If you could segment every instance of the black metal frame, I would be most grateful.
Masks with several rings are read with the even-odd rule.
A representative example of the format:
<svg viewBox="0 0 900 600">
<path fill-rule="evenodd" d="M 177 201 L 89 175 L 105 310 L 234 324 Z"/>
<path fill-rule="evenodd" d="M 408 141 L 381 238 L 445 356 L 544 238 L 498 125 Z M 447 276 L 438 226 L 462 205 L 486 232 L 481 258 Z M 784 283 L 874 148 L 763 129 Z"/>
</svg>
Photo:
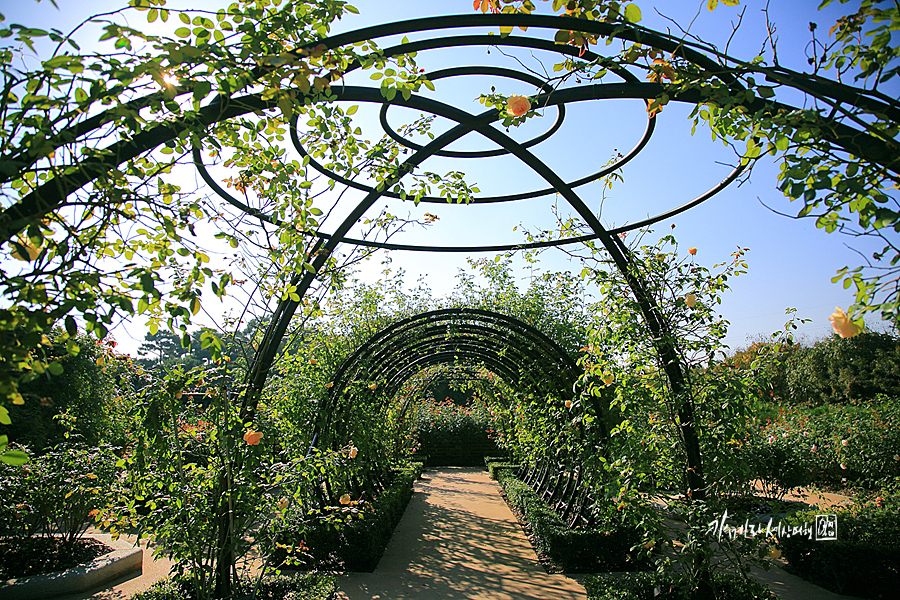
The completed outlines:
<svg viewBox="0 0 900 600">
<path fill-rule="evenodd" d="M 391 399 L 410 378 L 432 365 L 449 363 L 461 365 L 483 365 L 514 388 L 524 388 L 536 393 L 555 393 L 563 399 L 571 397 L 580 371 L 574 358 L 558 344 L 534 327 L 518 319 L 488 310 L 466 308 L 451 308 L 431 311 L 400 320 L 372 336 L 342 363 L 333 377 L 329 395 L 319 410 L 316 435 L 320 445 L 340 444 L 347 440 L 332 440 L 330 435 L 338 426 L 347 403 L 366 400 L 368 384 L 375 383 L 378 394 L 370 394 L 380 399 Z"/>
<path fill-rule="evenodd" d="M 398 176 L 382 183 L 387 191 L 403 176 L 432 156 L 446 155 L 445 146 L 472 132 L 480 134 L 533 169 L 547 182 L 547 188 L 525 194 L 475 199 L 476 203 L 513 201 L 551 192 L 562 196 L 593 231 L 592 235 L 526 244 L 483 246 L 439 247 L 381 243 L 347 238 L 348 231 L 379 198 L 388 194 L 372 189 L 332 233 L 310 232 L 316 239 L 309 254 L 314 271 L 322 270 L 329 255 L 342 243 L 374 248 L 442 252 L 503 251 L 599 240 L 628 282 L 654 340 L 674 398 L 679 399 L 678 422 L 686 454 L 687 494 L 694 499 L 704 499 L 705 487 L 693 410 L 674 340 L 662 314 L 633 266 L 627 249 L 616 234 L 646 226 L 688 210 L 723 189 L 741 173 L 740 166 L 708 192 L 661 215 L 614 229 L 605 229 L 575 190 L 580 186 L 605 175 L 604 171 L 568 184 L 528 150 L 546 135 L 521 145 L 491 125 L 501 117 L 496 109 L 473 115 L 449 105 L 415 95 L 406 100 L 399 94 L 389 104 L 406 106 L 444 117 L 459 124 L 414 152 L 399 168 Z M 158 123 L 135 135 L 114 142 L 82 161 L 68 174 L 46 181 L 0 212 L 0 239 L 8 240 L 62 206 L 68 196 L 119 165 L 195 129 L 252 112 L 276 108 L 274 102 L 255 93 L 234 99 L 224 94 L 182 120 Z M 469 14 L 411 20 L 365 28 L 310 43 L 296 51 L 299 57 L 320 44 L 329 49 L 395 35 L 477 27 L 527 27 L 533 30 L 568 30 L 641 43 L 690 62 L 705 73 L 717 77 L 737 93 L 745 91 L 739 81 L 717 61 L 681 43 L 637 26 L 546 15 L 506 14 Z M 637 81 L 618 68 L 623 83 L 589 84 L 558 91 L 547 91 L 532 98 L 536 106 L 559 106 L 559 121 L 567 103 L 616 98 L 652 100 L 668 93 L 670 102 L 701 103 L 706 100 L 699 90 L 670 89 L 658 83 Z M 298 299 L 279 303 L 246 378 L 245 417 L 252 417 L 280 343 L 300 302 L 317 275 L 305 272 L 292 280 Z M 476 45 L 539 48 L 571 56 L 577 53 L 589 61 L 597 55 L 532 37 L 512 36 L 436 35 L 428 40 L 404 43 L 382 51 L 383 55 L 397 55 L 431 48 Z M 900 158 L 885 141 L 848 126 L 823 117 L 822 138 L 849 153 L 895 173 L 900 172 Z M 874 98 L 841 89 L 835 97 L 811 78 L 798 83 L 836 100 L 897 117 L 897 109 Z M 117 107 L 65 129 L 50 143 L 54 148 L 81 140 L 107 122 Z M 228 581 L 231 549 L 230 508 L 225 501 L 218 508 L 223 525 L 219 533 L 220 572 L 217 585 Z M 340 101 L 386 103 L 378 89 L 334 85 L 330 93 Z M 203 167 L 199 150 L 194 153 L 200 174 L 226 201 L 263 221 L 273 218 L 228 196 Z M 796 107 L 758 97 L 745 105 L 750 114 L 789 112 Z M 138 111 L 162 97 L 158 94 L 130 101 L 127 108 Z M 34 155 L 32 163 L 18 165 L 16 173 L 0 175 L 0 180 L 9 181 L 30 168 L 46 154 Z M 652 134 L 652 117 L 644 137 L 626 157 L 629 161 Z M 487 349 L 472 347 L 472 360 L 490 355 Z M 299 102 L 309 99 L 300 89 L 294 90 Z M 392 376 L 392 383 L 407 375 L 399 369 Z M 260 66 L 253 76 L 263 76 L 266 67 Z M 506 363 L 494 356 L 498 371 Z M 444 199 L 424 198 L 423 202 L 444 202 Z M 450 359 L 450 351 L 440 351 L 441 358 Z M 347 72 L 360 68 L 357 62 Z M 386 124 L 386 106 L 381 113 Z M 220 480 L 220 490 L 228 487 Z"/>
</svg>

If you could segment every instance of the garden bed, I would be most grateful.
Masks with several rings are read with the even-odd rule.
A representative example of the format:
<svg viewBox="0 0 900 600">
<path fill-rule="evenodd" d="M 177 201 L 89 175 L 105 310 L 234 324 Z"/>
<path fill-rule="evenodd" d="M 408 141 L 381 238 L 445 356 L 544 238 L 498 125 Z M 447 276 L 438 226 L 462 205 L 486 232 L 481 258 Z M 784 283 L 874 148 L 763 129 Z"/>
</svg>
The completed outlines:
<svg viewBox="0 0 900 600">
<path fill-rule="evenodd" d="M 366 512 L 362 518 L 358 518 L 338 528 L 329 523 L 319 523 L 309 524 L 304 531 L 293 531 L 283 535 L 280 544 L 304 548 L 304 559 L 300 567 L 307 569 L 343 570 L 357 572 L 372 572 L 376 567 L 411 497 L 414 483 L 421 473 L 423 465 L 419 462 L 397 472 L 393 482 L 372 503 L 371 512 Z M 272 559 L 273 564 L 278 564 L 285 559 L 284 552 L 279 550 Z"/>
<path fill-rule="evenodd" d="M 613 574 L 587 575 L 583 578 L 588 600 L 682 600 L 688 597 L 688 591 L 684 585 L 667 579 L 652 573 L 617 573 Z M 717 600 L 775 600 L 776 598 L 766 587 L 756 582 L 745 579 L 735 574 L 717 574 L 712 581 Z"/>
<path fill-rule="evenodd" d="M 17 578 L 34 576 L 57 571 L 61 571 L 87 563 L 114 550 L 95 538 L 83 538 L 67 543 L 60 537 L 40 537 L 14 538 L 0 539 L 0 581 Z"/>
<path fill-rule="evenodd" d="M 125 574 L 142 568 L 143 551 L 122 540 L 112 540 L 112 536 L 105 534 L 93 534 L 86 539 L 91 539 L 98 543 L 108 551 L 69 568 L 0 581 L 0 597 L 11 600 L 33 600 L 87 591 L 110 581 L 117 579 Z"/>
</svg>

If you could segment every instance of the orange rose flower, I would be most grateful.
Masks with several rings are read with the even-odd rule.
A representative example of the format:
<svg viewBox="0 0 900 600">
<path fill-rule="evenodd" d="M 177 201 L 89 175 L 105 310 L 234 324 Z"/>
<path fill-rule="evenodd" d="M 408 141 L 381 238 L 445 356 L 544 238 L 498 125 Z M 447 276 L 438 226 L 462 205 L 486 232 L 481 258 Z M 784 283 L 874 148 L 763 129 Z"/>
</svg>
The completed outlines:
<svg viewBox="0 0 900 600">
<path fill-rule="evenodd" d="M 259 444 L 261 440 L 264 436 L 263 433 L 253 430 L 249 430 L 243 435 L 243 440 L 249 445 L 254 446 Z"/>
<path fill-rule="evenodd" d="M 696 247 L 692 247 L 688 249 L 688 253 L 693 256 L 694 255 L 697 253 L 697 249 Z"/>
<path fill-rule="evenodd" d="M 852 337 L 862 332 L 862 328 L 851 321 L 840 307 L 836 307 L 834 312 L 829 318 L 833 329 L 840 337 L 845 338 Z"/>
<path fill-rule="evenodd" d="M 685 298 L 685 302 L 689 308 L 693 308 L 695 306 L 696 302 L 696 296 L 693 294 L 688 294 Z"/>
<path fill-rule="evenodd" d="M 525 96 L 511 95 L 508 101 L 507 112 L 511 115 L 517 117 L 526 114 L 531 108 L 530 102 Z"/>
</svg>

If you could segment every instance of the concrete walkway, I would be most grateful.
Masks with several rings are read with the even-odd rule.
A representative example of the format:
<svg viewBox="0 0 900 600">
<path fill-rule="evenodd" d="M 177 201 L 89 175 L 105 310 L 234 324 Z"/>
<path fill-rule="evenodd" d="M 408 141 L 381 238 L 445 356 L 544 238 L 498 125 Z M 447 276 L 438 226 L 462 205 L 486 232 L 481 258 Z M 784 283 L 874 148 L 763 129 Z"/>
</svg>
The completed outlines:
<svg viewBox="0 0 900 600">
<path fill-rule="evenodd" d="M 428 471 L 415 486 L 415 493 L 374 574 L 353 573 L 338 578 L 340 600 L 585 600 L 584 587 L 570 577 L 546 573 L 540 565 L 529 541 L 501 496 L 499 487 L 483 468 L 447 467 L 438 472 Z"/>
</svg>

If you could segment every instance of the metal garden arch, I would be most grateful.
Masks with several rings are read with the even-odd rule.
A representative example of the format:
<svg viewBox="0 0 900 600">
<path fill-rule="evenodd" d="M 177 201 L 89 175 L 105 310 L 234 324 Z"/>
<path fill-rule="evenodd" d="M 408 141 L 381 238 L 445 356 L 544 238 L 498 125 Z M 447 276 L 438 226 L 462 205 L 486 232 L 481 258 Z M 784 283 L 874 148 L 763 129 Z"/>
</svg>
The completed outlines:
<svg viewBox="0 0 900 600">
<path fill-rule="evenodd" d="M 310 255 L 315 272 L 323 267 L 328 255 L 342 244 L 355 244 L 384 249 L 435 252 L 472 252 L 548 246 L 599 240 L 628 281 L 656 344 L 674 395 L 681 396 L 687 392 L 677 354 L 666 332 L 667 326 L 653 300 L 631 266 L 629 254 L 617 234 L 667 219 L 712 197 L 740 175 L 741 166 L 707 192 L 664 213 L 620 228 L 606 230 L 578 193 L 578 188 L 623 166 L 641 151 L 653 134 L 655 117 L 649 117 L 642 139 L 615 164 L 576 181 L 566 182 L 529 150 L 554 134 L 565 117 L 565 107 L 570 103 L 616 98 L 651 100 L 667 92 L 671 102 L 699 103 L 704 100 L 697 90 L 671 91 L 658 83 L 641 81 L 625 69 L 612 69 L 622 81 L 608 84 L 588 83 L 556 91 L 530 75 L 506 69 L 467 66 L 427 74 L 434 80 L 462 75 L 483 74 L 514 78 L 534 85 L 542 92 L 532 97 L 533 104 L 558 109 L 557 121 L 547 132 L 525 143 L 518 143 L 493 125 L 501 115 L 494 108 L 475 115 L 437 100 L 416 95 L 386 101 L 378 88 L 336 85 L 330 90 L 338 101 L 370 102 L 382 105 L 381 120 L 387 134 L 412 151 L 394 177 L 378 190 L 350 182 L 311 159 L 309 164 L 337 182 L 355 186 L 367 194 L 332 233 L 311 232 L 317 239 Z M 592 230 L 591 235 L 548 242 L 508 246 L 435 247 L 371 242 L 347 237 L 352 227 L 380 197 L 390 197 L 392 184 L 433 156 L 473 157 L 512 155 L 545 180 L 546 187 L 529 193 L 477 198 L 473 203 L 502 203 L 554 193 L 562 196 Z M 672 40 L 636 26 L 541 15 L 475 14 L 420 19 L 366 28 L 320 40 L 296 50 L 298 54 L 321 44 L 330 49 L 389 36 L 420 32 L 431 33 L 431 37 L 382 49 L 383 55 L 399 55 L 431 49 L 471 46 L 518 46 L 573 56 L 580 54 L 577 48 L 530 36 L 471 34 L 449 35 L 448 31 L 471 28 L 528 27 L 530 31 L 571 29 L 594 35 L 632 41 L 677 55 L 739 90 L 741 85 L 712 58 Z M 0 213 L 0 237 L 8 240 L 59 207 L 67 196 L 123 163 L 172 140 L 188 128 L 184 121 L 157 123 L 139 134 L 112 143 L 65 176 L 45 182 Z M 293 280 L 299 299 L 282 301 L 275 310 L 247 377 L 246 411 L 252 414 L 290 320 L 317 274 L 305 272 Z M 387 123 L 386 115 L 390 106 L 404 106 L 443 117 L 457 124 L 425 146 L 417 146 L 399 136 Z M 896 172 L 900 160 L 883 141 L 839 123 L 833 123 L 821 133 L 827 140 L 850 153 Z M 252 112 L 274 108 L 274 102 L 256 93 L 234 98 L 224 94 L 197 111 L 193 123 L 208 125 Z M 679 417 L 687 458 L 687 488 L 694 498 L 704 497 L 704 481 L 691 404 L 683 401 Z M 215 191 L 234 206 L 261 220 L 277 222 L 276 218 L 243 204 L 218 185 L 203 166 L 198 148 L 194 157 L 200 174 Z M 480 135 L 494 144 L 494 150 L 474 152 L 448 152 L 447 145 L 469 134 Z M 76 141 L 103 126 L 104 114 L 98 114 L 61 133 L 59 144 Z M 894 116 L 896 110 L 872 98 L 858 96 L 834 99 L 872 108 Z M 789 105 L 759 98 L 748 103 L 749 110 L 793 110 Z M 130 101 L 129 108 L 138 110 L 151 102 L 148 98 Z M 295 129 L 291 134 L 297 151 L 304 153 Z M 586 60 L 603 59 L 589 51 L 580 55 Z M 424 197 L 423 202 L 445 202 L 443 198 Z M 306 98 L 301 89 L 295 89 L 298 99 Z M 347 72 L 360 68 L 358 61 Z"/>
</svg>

